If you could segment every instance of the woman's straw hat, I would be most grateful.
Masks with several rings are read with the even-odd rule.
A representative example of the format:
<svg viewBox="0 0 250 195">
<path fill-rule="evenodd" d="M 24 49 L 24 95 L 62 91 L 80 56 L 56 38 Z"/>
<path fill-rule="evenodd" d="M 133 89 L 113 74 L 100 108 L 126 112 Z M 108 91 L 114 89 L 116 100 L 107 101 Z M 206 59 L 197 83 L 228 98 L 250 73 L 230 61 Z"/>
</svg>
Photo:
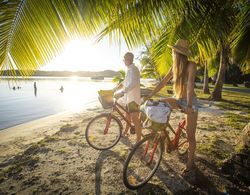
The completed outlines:
<svg viewBox="0 0 250 195">
<path fill-rule="evenodd" d="M 186 40 L 181 39 L 177 40 L 176 44 L 172 46 L 170 45 L 167 46 L 173 49 L 173 50 L 184 55 L 188 56 L 190 55 L 189 44 L 187 40 Z"/>
</svg>

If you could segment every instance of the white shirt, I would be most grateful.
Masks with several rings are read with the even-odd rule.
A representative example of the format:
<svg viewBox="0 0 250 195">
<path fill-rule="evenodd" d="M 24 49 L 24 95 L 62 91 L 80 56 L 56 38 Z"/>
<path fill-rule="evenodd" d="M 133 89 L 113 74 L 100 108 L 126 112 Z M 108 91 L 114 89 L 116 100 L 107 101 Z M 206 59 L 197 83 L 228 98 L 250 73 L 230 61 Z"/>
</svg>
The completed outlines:
<svg viewBox="0 0 250 195">
<path fill-rule="evenodd" d="M 125 103 L 127 104 L 133 101 L 139 105 L 140 105 L 141 101 L 140 84 L 140 73 L 138 68 L 133 64 L 132 64 L 127 67 L 125 78 L 123 83 L 124 89 L 123 89 L 125 93 L 124 97 L 125 99 Z"/>
</svg>

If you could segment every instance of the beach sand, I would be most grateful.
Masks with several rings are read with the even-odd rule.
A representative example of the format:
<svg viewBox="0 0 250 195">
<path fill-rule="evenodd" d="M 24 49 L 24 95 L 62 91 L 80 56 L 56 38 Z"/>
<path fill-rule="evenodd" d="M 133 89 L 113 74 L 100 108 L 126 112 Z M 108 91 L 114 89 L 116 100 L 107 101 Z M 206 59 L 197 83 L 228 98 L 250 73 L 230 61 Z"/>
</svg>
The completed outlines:
<svg viewBox="0 0 250 195">
<path fill-rule="evenodd" d="M 195 175 L 184 177 L 181 176 L 181 172 L 185 165 L 186 157 L 180 157 L 175 151 L 170 154 L 165 154 L 161 164 L 155 175 L 148 184 L 136 191 L 130 191 L 124 185 L 122 179 L 123 164 L 129 152 L 129 148 L 135 141 L 135 136 L 131 134 L 128 138 L 121 138 L 120 142 L 110 150 L 104 151 L 98 151 L 90 147 L 87 143 L 85 137 L 85 130 L 88 123 L 94 116 L 109 111 L 103 109 L 97 104 L 79 113 L 65 113 L 49 117 L 7 129 L 0 133 L 0 194 L 105 194 L 157 194 L 176 193 L 180 194 L 187 193 L 217 193 L 222 191 L 224 186 L 235 186 L 230 181 L 222 177 L 213 169 L 208 167 L 204 160 L 208 157 L 197 154 L 197 160 L 196 164 L 198 171 Z M 208 130 L 204 130 L 203 124 L 208 123 L 212 121 L 218 125 L 222 123 L 219 118 L 222 114 L 216 110 L 215 105 L 199 113 L 199 118 L 197 132 L 197 144 L 204 144 L 209 141 L 212 131 Z M 228 129 L 224 126 L 219 126 L 220 130 L 215 132 L 219 136 L 223 133 L 231 137 L 231 140 L 222 140 L 229 145 L 235 144 L 233 140 L 237 134 L 227 133 Z M 183 118 L 183 114 L 179 112 L 173 112 L 171 118 L 171 125 L 176 126 L 179 120 Z M 99 126 L 104 126 L 100 122 Z M 228 147 L 227 150 L 232 149 Z"/>
</svg>

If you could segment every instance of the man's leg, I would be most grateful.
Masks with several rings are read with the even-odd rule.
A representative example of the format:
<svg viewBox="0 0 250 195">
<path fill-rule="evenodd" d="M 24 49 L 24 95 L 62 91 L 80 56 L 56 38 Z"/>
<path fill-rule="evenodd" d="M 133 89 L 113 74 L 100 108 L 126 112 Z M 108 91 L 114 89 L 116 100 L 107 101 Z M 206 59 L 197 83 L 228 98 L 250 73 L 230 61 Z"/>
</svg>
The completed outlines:
<svg viewBox="0 0 250 195">
<path fill-rule="evenodd" d="M 128 133 L 128 131 L 130 127 L 127 122 L 125 128 L 125 129 L 123 133 L 123 134 L 125 137 Z M 127 112 L 126 114 L 126 118 L 131 124 L 131 118 L 129 114 Z"/>
<path fill-rule="evenodd" d="M 141 131 L 142 131 L 141 129 L 141 125 L 139 117 L 139 112 L 133 112 L 132 114 L 131 112 L 131 117 L 135 127 L 136 133 L 137 139 L 136 137 L 136 142 L 139 142 L 141 139 Z"/>
<path fill-rule="evenodd" d="M 134 102 L 130 102 L 128 105 L 128 110 L 130 113 L 130 115 L 132 119 L 133 125 L 134 123 L 137 138 L 137 140 L 136 138 L 137 142 L 141 140 L 141 125 L 139 117 L 140 112 L 139 110 L 139 106 L 136 102 L 132 101 Z"/>
</svg>

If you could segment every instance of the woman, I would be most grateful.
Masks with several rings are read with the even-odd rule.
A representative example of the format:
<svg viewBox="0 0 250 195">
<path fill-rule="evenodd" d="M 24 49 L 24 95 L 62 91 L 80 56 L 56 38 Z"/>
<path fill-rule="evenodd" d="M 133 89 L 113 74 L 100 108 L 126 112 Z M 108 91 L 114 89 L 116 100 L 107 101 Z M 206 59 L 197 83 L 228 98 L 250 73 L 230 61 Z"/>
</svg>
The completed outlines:
<svg viewBox="0 0 250 195">
<path fill-rule="evenodd" d="M 174 98 L 170 98 L 164 99 L 171 105 L 172 109 L 176 109 L 180 108 L 184 111 L 186 119 L 186 127 L 188 139 L 189 146 L 188 159 L 186 166 L 186 168 L 183 173 L 190 171 L 193 167 L 194 161 L 194 155 L 196 147 L 196 143 L 195 136 L 197 122 L 198 110 L 197 101 L 196 96 L 194 90 L 196 70 L 197 68 L 195 63 L 188 60 L 187 56 L 189 55 L 188 44 L 187 40 L 181 40 L 181 39 L 176 42 L 176 44 L 172 46 L 167 45 L 172 48 L 172 54 L 173 64 L 168 73 L 164 78 L 152 92 L 147 98 L 148 99 L 154 95 L 163 87 L 169 82 L 172 77 L 174 82 L 173 87 L 175 96 Z"/>
</svg>

